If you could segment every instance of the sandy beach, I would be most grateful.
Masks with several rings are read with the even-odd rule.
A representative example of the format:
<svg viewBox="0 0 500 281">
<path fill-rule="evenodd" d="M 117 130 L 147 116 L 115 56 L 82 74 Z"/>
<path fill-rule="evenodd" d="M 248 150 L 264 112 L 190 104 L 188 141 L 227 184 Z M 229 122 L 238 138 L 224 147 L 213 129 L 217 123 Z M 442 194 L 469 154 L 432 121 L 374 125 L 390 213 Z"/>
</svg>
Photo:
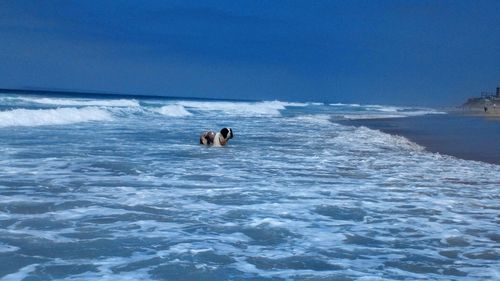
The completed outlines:
<svg viewBox="0 0 500 281">
<path fill-rule="evenodd" d="M 500 127 L 497 122 L 500 120 L 499 114 L 484 114 L 480 112 L 473 112 L 457 111 L 442 115 L 435 115 L 419 116 L 407 118 L 395 118 L 364 120 L 353 120 L 346 123 L 357 126 L 364 126 L 391 134 L 400 135 L 420 145 L 424 146 L 426 150 L 436 153 L 448 155 L 463 159 L 480 161 L 500 165 L 500 154 L 497 141 L 500 136 Z"/>
<path fill-rule="evenodd" d="M 500 119 L 500 102 L 498 93 L 499 89 L 497 87 L 497 94 L 495 95 L 491 94 L 488 98 L 482 97 L 484 98 L 470 98 L 469 100 L 456 110 L 452 110 L 452 113 L 469 115 L 474 116 L 478 116 L 495 119 Z"/>
<path fill-rule="evenodd" d="M 460 114 L 466 116 L 482 117 L 487 118 L 494 120 L 499 120 L 500 122 L 500 109 L 498 108 L 495 110 L 489 110 L 485 112 L 484 110 L 461 110 L 453 111 L 450 113 L 456 114 Z"/>
</svg>

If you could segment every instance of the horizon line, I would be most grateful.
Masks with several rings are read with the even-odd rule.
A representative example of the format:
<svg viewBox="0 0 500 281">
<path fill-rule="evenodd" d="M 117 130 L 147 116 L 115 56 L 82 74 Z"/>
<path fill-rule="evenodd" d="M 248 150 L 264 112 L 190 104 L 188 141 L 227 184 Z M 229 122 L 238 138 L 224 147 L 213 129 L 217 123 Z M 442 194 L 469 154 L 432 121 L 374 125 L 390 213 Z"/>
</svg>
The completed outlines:
<svg viewBox="0 0 500 281">
<path fill-rule="evenodd" d="M 260 100 L 244 99 L 224 99 L 220 98 L 200 97 L 194 97 L 172 96 L 165 95 L 145 94 L 137 93 L 139 94 L 134 94 L 114 92 L 110 92 L 90 90 L 80 90 L 66 89 L 50 88 L 36 87 L 14 88 L 0 88 L 0 94 L 11 93 L 26 94 L 31 95 L 42 94 L 57 95 L 62 96 L 66 95 L 73 96 L 80 96 L 89 95 L 101 98 L 115 98 L 119 97 L 126 98 L 130 98 L 139 97 L 147 99 L 163 98 L 168 99 L 179 99 L 202 100 L 227 101 L 248 101 L 255 102 Z"/>
</svg>

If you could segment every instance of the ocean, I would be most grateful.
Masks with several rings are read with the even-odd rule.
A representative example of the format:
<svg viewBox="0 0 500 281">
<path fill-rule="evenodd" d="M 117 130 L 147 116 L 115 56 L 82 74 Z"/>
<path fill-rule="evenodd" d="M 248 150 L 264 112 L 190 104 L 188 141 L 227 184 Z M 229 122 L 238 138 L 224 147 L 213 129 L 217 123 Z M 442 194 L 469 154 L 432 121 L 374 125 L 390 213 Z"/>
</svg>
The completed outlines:
<svg viewBox="0 0 500 281">
<path fill-rule="evenodd" d="M 360 120 L 412 120 L 420 116 L 426 118 L 451 118 L 444 112 L 432 108 L 332 103 L 299 103 L 280 101 L 232 101 L 164 98 L 84 96 L 5 93 L 0 98 L 0 280 L 500 280 L 500 233 L 500 166 L 482 161 L 467 160 L 436 151 L 399 134 L 356 123 Z M 235 137 L 223 148 L 199 146 L 199 135 L 206 130 L 217 130 L 231 126 Z"/>
</svg>

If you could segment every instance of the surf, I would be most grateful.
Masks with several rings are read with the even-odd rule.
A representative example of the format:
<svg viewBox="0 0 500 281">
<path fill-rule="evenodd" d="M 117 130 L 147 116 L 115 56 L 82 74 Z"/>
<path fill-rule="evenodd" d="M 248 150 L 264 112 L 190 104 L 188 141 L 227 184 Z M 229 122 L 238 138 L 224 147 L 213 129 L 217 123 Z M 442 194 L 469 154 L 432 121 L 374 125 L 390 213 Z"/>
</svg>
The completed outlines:
<svg viewBox="0 0 500 281">
<path fill-rule="evenodd" d="M 84 107 L 82 108 L 66 108 L 44 109 L 23 109 L 25 108 L 2 111 L 0 111 L 0 127 L 8 127 L 15 126 L 32 127 L 54 125 L 63 125 L 87 122 L 112 121 L 113 119 L 112 115 L 105 110 L 94 107 Z"/>
</svg>

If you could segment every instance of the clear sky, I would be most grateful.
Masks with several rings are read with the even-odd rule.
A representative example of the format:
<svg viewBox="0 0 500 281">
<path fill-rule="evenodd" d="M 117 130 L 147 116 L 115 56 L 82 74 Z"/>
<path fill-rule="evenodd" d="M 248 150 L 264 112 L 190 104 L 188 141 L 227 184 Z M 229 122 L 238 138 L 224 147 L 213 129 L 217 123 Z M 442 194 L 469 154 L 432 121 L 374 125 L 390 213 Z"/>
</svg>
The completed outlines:
<svg viewBox="0 0 500 281">
<path fill-rule="evenodd" d="M 0 0 L 0 88 L 23 88 L 32 87 L 175 96 L 244 99 L 252 99 L 429 105 L 458 105 L 467 97 L 500 86 L 500 1 L 437 1 L 321 1 L 317 0 L 293 1 L 138 1 L 66 1 L 42 1 Z"/>
</svg>

